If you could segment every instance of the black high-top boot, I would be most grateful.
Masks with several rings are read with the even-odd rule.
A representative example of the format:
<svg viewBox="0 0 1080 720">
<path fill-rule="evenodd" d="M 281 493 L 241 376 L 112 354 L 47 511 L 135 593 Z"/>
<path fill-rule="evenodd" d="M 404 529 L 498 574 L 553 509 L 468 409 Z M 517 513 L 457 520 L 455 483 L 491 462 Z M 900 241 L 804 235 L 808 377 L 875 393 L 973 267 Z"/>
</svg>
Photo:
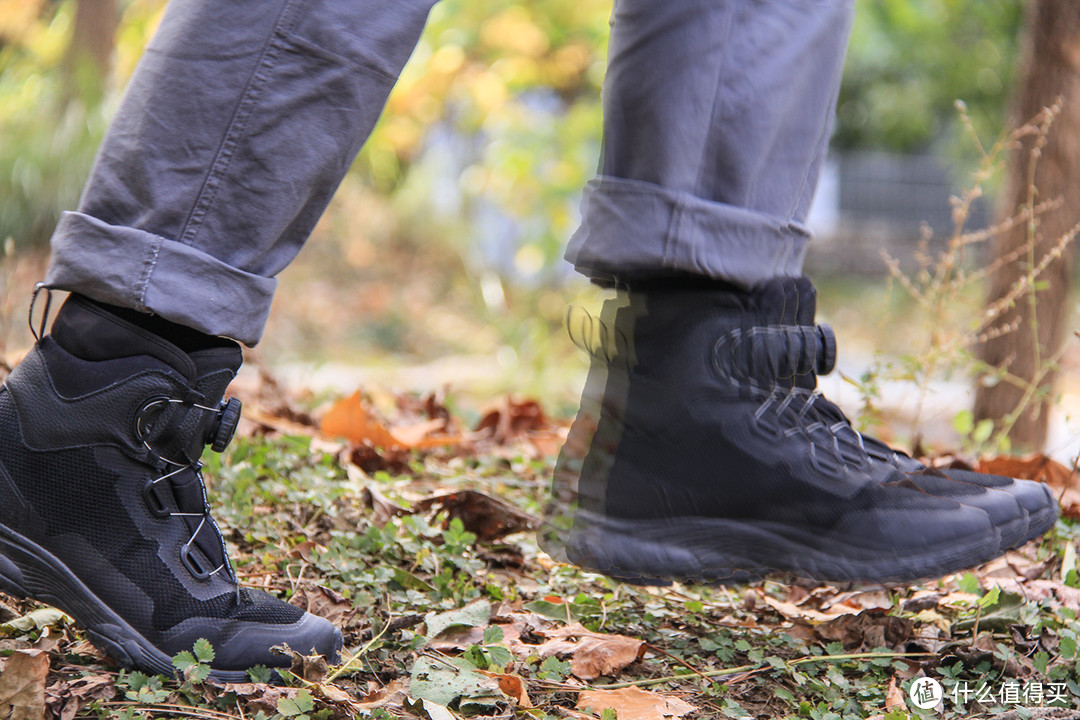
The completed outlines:
<svg viewBox="0 0 1080 720">
<path fill-rule="evenodd" d="M 215 649 L 211 678 L 226 682 L 244 681 L 250 666 L 287 666 L 290 660 L 269 650 L 283 643 L 302 653 L 318 652 L 334 660 L 342 643 L 340 632 L 328 622 L 261 592 L 239 587 L 217 526 L 210 516 L 198 463 L 206 443 L 220 453 L 228 443 L 240 414 L 238 401 L 221 401 L 242 360 L 239 345 L 214 338 L 188 352 L 94 303 L 73 295 L 59 312 L 51 335 L 41 339 L 0 389 L 0 589 L 15 596 L 29 596 L 63 609 L 85 627 L 89 638 L 123 665 L 154 673 L 173 674 L 172 656 L 204 637 Z"/>
<path fill-rule="evenodd" d="M 888 478 L 896 468 L 927 493 L 953 499 L 964 504 L 978 507 L 988 513 L 1001 535 L 1001 550 L 1007 550 L 1041 536 L 1053 526 L 1057 518 L 1058 504 L 1049 487 L 1045 484 L 958 469 L 937 469 L 928 467 L 877 439 L 861 434 L 860 440 L 879 474 Z M 808 278 L 793 279 L 792 297 L 798 301 L 793 313 L 794 323 L 801 326 L 813 326 L 815 317 L 817 293 Z M 814 407 L 833 433 L 856 433 L 850 421 L 837 405 L 821 396 Z M 801 374 L 796 380 L 800 387 L 813 391 L 817 386 L 815 372 Z M 829 367 L 819 374 L 827 374 Z"/>
<path fill-rule="evenodd" d="M 798 284 L 789 279 L 764 284 L 751 290 L 661 287 L 626 293 L 607 303 L 592 333 L 593 362 L 580 411 L 556 467 L 554 502 L 546 547 L 562 546 L 569 561 L 633 583 L 681 580 L 727 583 L 751 581 L 776 572 L 824 581 L 905 581 L 939 576 L 984 562 L 1002 552 L 1001 536 L 991 512 L 928 493 L 898 469 L 873 462 L 860 435 L 818 411 L 822 398 L 804 379 L 830 370 L 836 353 L 831 330 L 794 323 L 800 292 Z M 1005 523 L 1025 522 L 1022 509 L 1004 492 L 987 502 Z"/>
</svg>

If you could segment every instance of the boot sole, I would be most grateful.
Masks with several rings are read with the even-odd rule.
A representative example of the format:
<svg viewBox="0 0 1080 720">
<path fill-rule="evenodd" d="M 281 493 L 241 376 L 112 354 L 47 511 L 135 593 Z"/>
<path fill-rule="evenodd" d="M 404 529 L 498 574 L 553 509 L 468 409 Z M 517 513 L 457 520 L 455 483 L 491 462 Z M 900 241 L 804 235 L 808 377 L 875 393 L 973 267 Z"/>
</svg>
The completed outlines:
<svg viewBox="0 0 1080 720">
<path fill-rule="evenodd" d="M 881 551 L 860 546 L 860 538 L 838 539 L 790 526 L 762 522 L 696 517 L 686 517 L 657 521 L 606 517 L 579 510 L 566 542 L 567 557 L 577 565 L 622 581 L 640 585 L 666 585 L 673 581 L 720 585 L 757 583 L 766 578 L 801 578 L 821 582 L 854 582 L 899 583 L 939 577 L 984 563 L 1002 553 L 998 531 L 984 533 L 967 543 L 952 541 L 930 548 Z"/>
<path fill-rule="evenodd" d="M 0 590 L 19 598 L 31 598 L 58 608 L 72 617 L 85 628 L 88 639 L 124 667 L 172 677 L 179 677 L 171 658 L 156 647 L 102 601 L 53 554 L 0 523 Z M 251 682 L 246 670 L 227 670 L 213 669 L 207 679 L 219 683 Z"/>
</svg>

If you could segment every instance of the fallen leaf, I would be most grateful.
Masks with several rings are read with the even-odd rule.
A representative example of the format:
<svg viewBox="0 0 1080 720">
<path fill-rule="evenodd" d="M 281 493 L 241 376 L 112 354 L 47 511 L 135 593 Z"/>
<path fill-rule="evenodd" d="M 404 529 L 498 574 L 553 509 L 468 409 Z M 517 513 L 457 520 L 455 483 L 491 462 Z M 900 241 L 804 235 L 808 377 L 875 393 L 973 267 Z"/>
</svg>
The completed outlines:
<svg viewBox="0 0 1080 720">
<path fill-rule="evenodd" d="M 324 416 L 320 426 L 321 431 L 326 434 L 344 437 L 356 443 L 373 445 L 377 447 L 386 448 L 404 447 L 403 443 L 393 436 L 383 424 L 369 414 L 365 407 L 361 392 L 357 390 L 351 395 L 336 402 Z"/>
<path fill-rule="evenodd" d="M 226 684 L 223 689 L 227 692 L 232 692 L 239 696 L 244 698 L 247 704 L 263 710 L 268 715 L 276 715 L 279 701 L 283 698 L 294 697 L 299 690 L 295 688 L 288 688 L 259 683 L 238 683 L 234 684 Z"/>
<path fill-rule="evenodd" d="M 0 625 L 0 632 L 28 632 L 36 629 L 39 630 L 71 622 L 71 618 L 62 611 L 52 607 L 45 607 L 8 621 Z"/>
<path fill-rule="evenodd" d="M 908 709 L 907 707 L 903 690 L 897 686 L 896 677 L 891 677 L 886 694 L 885 705 L 885 709 L 887 713 L 899 710 L 906 713 Z"/>
<path fill-rule="evenodd" d="M 381 528 L 393 518 L 410 514 L 409 510 L 389 500 L 375 489 L 367 485 L 363 490 L 361 498 L 365 506 L 373 510 L 375 517 L 373 522 Z"/>
<path fill-rule="evenodd" d="M 426 512 L 436 508 L 441 508 L 447 512 L 448 519 L 459 518 L 466 530 L 475 534 L 480 541 L 492 541 L 516 532 L 521 532 L 539 527 L 540 521 L 534 517 L 505 501 L 475 490 L 463 490 L 447 493 L 442 493 L 418 500 L 412 506 L 415 511 Z"/>
<path fill-rule="evenodd" d="M 482 671 L 484 674 L 497 680 L 500 691 L 507 696 L 516 701 L 518 708 L 529 708 L 533 707 L 527 692 L 526 686 L 524 680 L 519 676 L 512 674 L 504 674 Z"/>
<path fill-rule="evenodd" d="M 427 629 L 426 638 L 431 639 L 436 638 L 448 629 L 460 626 L 473 628 L 480 627 L 486 627 L 491 617 L 491 604 L 485 600 L 477 600 L 459 609 L 440 613 L 429 613 L 425 615 L 425 622 Z"/>
<path fill-rule="evenodd" d="M 405 700 L 404 706 L 410 713 L 425 720 L 458 720 L 459 716 L 455 714 L 446 707 L 425 699 L 418 699 L 414 701 Z"/>
<path fill-rule="evenodd" d="M 1035 454 L 1022 458 L 1003 456 L 981 460 L 976 467 L 978 472 L 1022 479 L 1034 480 L 1045 483 L 1059 490 L 1065 488 L 1080 489 L 1077 477 L 1063 465 L 1042 454 Z"/>
<path fill-rule="evenodd" d="M 807 622 L 811 624 L 824 623 L 845 615 L 853 615 L 861 612 L 861 608 L 840 604 L 835 605 L 826 612 L 799 606 L 789 602 L 780 601 L 760 592 L 760 596 L 764 603 L 778 612 L 787 619 Z"/>
<path fill-rule="evenodd" d="M 696 711 L 696 707 L 677 697 L 664 695 L 635 688 L 625 688 L 616 690 L 594 690 L 580 692 L 576 707 L 580 709 L 589 709 L 595 712 L 601 712 L 606 709 L 615 709 L 618 720 L 665 720 L 669 718 L 680 718 Z"/>
<path fill-rule="evenodd" d="M 50 665 L 49 655 L 41 650 L 16 650 L 6 661 L 0 677 L 0 716 L 6 720 L 40 720 L 44 717 L 46 709 L 45 698 L 45 684 Z"/>
<path fill-rule="evenodd" d="M 449 661 L 436 661 L 423 656 L 415 662 L 410 676 L 409 693 L 413 698 L 427 700 L 446 707 L 457 701 L 460 708 L 466 705 L 477 706 L 490 706 L 506 701 L 499 688 L 497 680 L 488 677 L 469 667 L 458 666 Z"/>
<path fill-rule="evenodd" d="M 354 698 L 347 692 L 335 686 L 328 683 L 321 683 L 316 686 L 319 693 L 327 700 L 333 703 L 352 705 L 354 704 Z"/>
<path fill-rule="evenodd" d="M 369 692 L 357 706 L 360 710 L 370 710 L 382 707 L 402 704 L 405 698 L 404 684 L 404 680 L 399 678 L 392 681 L 386 685 Z"/>
<path fill-rule="evenodd" d="M 242 420 L 261 426 L 285 435 L 296 436 L 313 436 L 317 430 L 312 426 L 281 417 L 245 403 L 243 411 Z"/>
<path fill-rule="evenodd" d="M 846 650 L 881 647 L 895 648 L 911 638 L 914 625 L 909 619 L 888 615 L 879 610 L 861 612 L 857 615 L 844 615 L 814 627 L 816 633 L 822 640 L 839 641 Z"/>
<path fill-rule="evenodd" d="M 487 431 L 497 443 L 507 444 L 530 432 L 548 430 L 550 425 L 539 403 L 534 400 L 517 400 L 508 396 L 496 404 L 485 409 L 476 428 L 478 432 Z"/>
<path fill-rule="evenodd" d="M 523 650 L 535 653 L 542 659 L 553 655 L 569 656 L 571 660 L 571 673 L 583 680 L 591 680 L 601 676 L 611 675 L 643 657 L 646 647 L 642 640 L 620 635 L 591 632 L 580 624 L 576 623 L 566 627 L 540 631 L 548 640 L 538 646 L 515 644 L 511 648 L 516 652 Z"/>
<path fill-rule="evenodd" d="M 329 668 L 326 658 L 320 655 L 305 655 L 291 649 L 286 643 L 270 648 L 274 652 L 288 656 L 291 660 L 290 672 L 305 681 L 312 683 L 319 683 L 326 679 L 329 673 Z"/>
<path fill-rule="evenodd" d="M 294 605 L 312 614 L 326 619 L 336 626 L 340 627 L 357 612 L 350 601 L 340 594 L 324 586 L 300 586 L 289 600 L 290 604 Z"/>
<path fill-rule="evenodd" d="M 443 420 L 427 420 L 396 428 L 390 428 L 368 412 L 361 391 L 356 391 L 351 395 L 336 402 L 325 414 L 320 425 L 320 430 L 325 434 L 343 437 L 355 443 L 386 449 L 420 449 L 459 444 L 467 438 L 458 434 L 448 435 L 434 433 L 446 425 Z"/>
<path fill-rule="evenodd" d="M 117 693 L 114 677 L 103 675 L 89 676 L 69 681 L 61 681 L 47 687 L 45 701 L 50 715 L 58 720 L 71 720 L 79 714 L 83 707 L 93 701 L 112 699 Z"/>
</svg>

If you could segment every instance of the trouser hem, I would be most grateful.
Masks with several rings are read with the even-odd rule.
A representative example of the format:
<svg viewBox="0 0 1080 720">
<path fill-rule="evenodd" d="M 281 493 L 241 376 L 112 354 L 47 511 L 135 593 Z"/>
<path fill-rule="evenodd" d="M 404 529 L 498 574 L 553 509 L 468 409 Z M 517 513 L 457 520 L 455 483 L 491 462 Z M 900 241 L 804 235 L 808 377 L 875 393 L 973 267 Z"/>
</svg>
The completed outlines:
<svg viewBox="0 0 1080 720">
<path fill-rule="evenodd" d="M 68 212 L 63 214 L 51 241 L 52 257 L 45 281 L 47 287 L 78 293 L 99 301 L 154 314 L 210 335 L 228 337 L 253 347 L 259 340 L 268 316 L 277 280 L 236 269 L 191 246 L 131 227 L 115 226 L 83 213 Z"/>
<path fill-rule="evenodd" d="M 805 225 L 745 208 L 707 200 L 647 182 L 611 177 L 601 177 L 590 182 L 583 201 L 583 221 L 568 244 L 566 258 L 580 272 L 590 277 L 604 279 L 646 275 L 652 272 L 687 272 L 716 278 L 748 288 L 771 278 L 801 276 L 810 234 Z"/>
</svg>

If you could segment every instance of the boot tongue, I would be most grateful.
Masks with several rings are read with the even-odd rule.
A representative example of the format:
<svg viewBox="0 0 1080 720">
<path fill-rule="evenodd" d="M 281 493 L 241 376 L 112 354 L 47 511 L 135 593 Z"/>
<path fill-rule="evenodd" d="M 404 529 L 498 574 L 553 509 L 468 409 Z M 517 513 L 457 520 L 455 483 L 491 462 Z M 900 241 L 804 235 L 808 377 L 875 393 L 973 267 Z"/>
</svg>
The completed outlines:
<svg viewBox="0 0 1080 720">
<path fill-rule="evenodd" d="M 196 390 L 215 403 L 219 402 L 223 396 L 226 388 L 236 374 L 243 361 L 241 348 L 235 342 L 229 345 L 192 352 L 187 356 L 194 367 L 194 376 L 196 380 Z"/>
<path fill-rule="evenodd" d="M 153 357 L 165 363 L 190 380 L 198 376 L 196 365 L 180 348 L 127 320 L 109 312 L 101 306 L 79 295 L 72 294 L 59 311 L 53 323 L 51 334 L 55 342 L 68 352 L 84 360 L 97 361 L 144 355 Z"/>
</svg>

